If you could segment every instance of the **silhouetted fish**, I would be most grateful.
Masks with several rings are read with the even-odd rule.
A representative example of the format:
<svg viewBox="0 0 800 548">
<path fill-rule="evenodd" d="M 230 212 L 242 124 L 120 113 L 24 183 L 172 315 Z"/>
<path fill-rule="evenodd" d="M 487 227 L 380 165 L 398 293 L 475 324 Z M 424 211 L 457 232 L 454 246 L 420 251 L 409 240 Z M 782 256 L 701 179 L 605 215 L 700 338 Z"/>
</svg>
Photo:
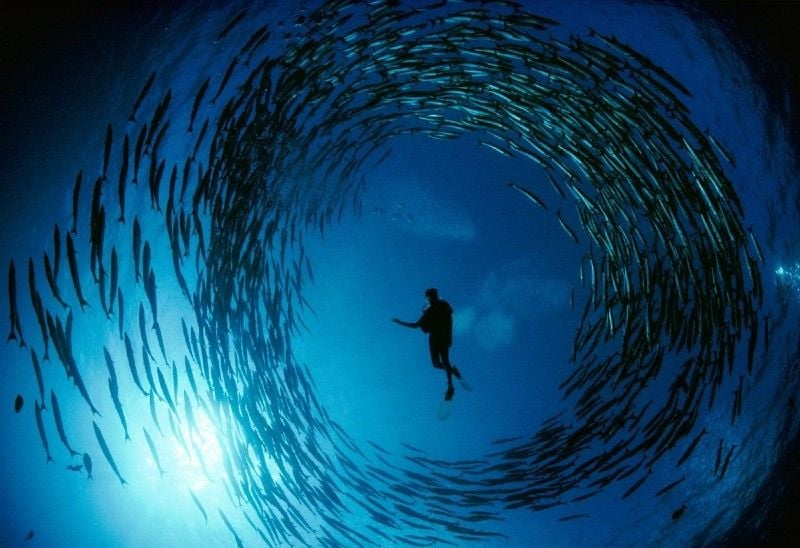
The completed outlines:
<svg viewBox="0 0 800 548">
<path fill-rule="evenodd" d="M 41 414 L 42 410 L 38 402 L 39 401 L 35 401 L 35 415 L 36 423 L 40 438 L 42 444 L 45 450 L 46 454 L 46 462 L 50 462 L 54 460 L 53 459 L 50 453 L 47 439 L 42 418 Z"/>
<path fill-rule="evenodd" d="M 67 439 L 64 428 L 63 421 L 57 399 L 53 390 L 51 390 L 51 408 L 59 437 L 61 441 L 72 457 L 81 454 L 72 449 Z"/>
<path fill-rule="evenodd" d="M 84 453 L 82 458 L 83 462 L 83 465 L 87 472 L 87 479 L 92 479 L 92 461 L 90 456 L 88 453 Z"/>
<path fill-rule="evenodd" d="M 112 469 L 123 485 L 124 485 L 128 482 L 122 477 L 112 456 L 105 439 L 100 429 L 94 421 L 93 422 L 94 431 L 98 442 L 105 457 Z"/>
</svg>

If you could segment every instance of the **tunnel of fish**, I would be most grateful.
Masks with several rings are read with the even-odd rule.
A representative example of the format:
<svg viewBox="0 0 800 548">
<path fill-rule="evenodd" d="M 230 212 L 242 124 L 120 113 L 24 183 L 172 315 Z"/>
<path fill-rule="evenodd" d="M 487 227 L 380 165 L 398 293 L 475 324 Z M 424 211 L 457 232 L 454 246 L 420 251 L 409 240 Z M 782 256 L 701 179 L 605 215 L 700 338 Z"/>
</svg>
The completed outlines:
<svg viewBox="0 0 800 548">
<path fill-rule="evenodd" d="M 505 521 L 547 518 L 551 528 L 593 527 L 592 500 L 643 501 L 656 515 L 647 543 L 670 538 L 706 543 L 731 530 L 765 475 L 794 434 L 798 296 L 797 245 L 798 188 L 777 176 L 767 215 L 753 205 L 751 181 L 737 180 L 740 147 L 727 148 L 692 108 L 698 94 L 656 61 L 597 24 L 569 26 L 537 2 L 409 2 L 337 0 L 292 7 L 187 8 L 172 24 L 187 31 L 173 58 L 127 81 L 122 110 L 96 126 L 92 163 L 78 165 L 62 186 L 69 213 L 52 225 L 45 248 L 17 250 L 8 263 L 9 349 L 27 381 L 13 407 L 24 415 L 43 459 L 63 474 L 130 489 L 144 474 L 121 455 L 139 450 L 162 476 L 191 462 L 222 495 L 216 499 L 189 481 L 180 491 L 195 520 L 224 529 L 223 543 L 346 545 L 525 544 L 525 526 L 509 531 Z M 312 364 L 299 363 L 292 345 L 314 308 L 306 289 L 319 276 L 306 243 L 322 241 L 344 218 L 360 218 L 372 171 L 401 152 L 396 143 L 409 139 L 457 142 L 528 166 L 534 176 L 498 186 L 529 206 L 527 214 L 545 218 L 575 250 L 572 345 L 563 349 L 562 406 L 539 424 L 517 424 L 518 436 L 495 440 L 454 461 L 411 446 L 387 448 L 346 430 L 317 398 Z M 723 512 L 700 511 L 701 492 L 735 493 L 746 482 L 749 495 Z M 207 50 L 204 70 L 178 84 L 182 59 L 193 47 Z M 772 401 L 777 411 L 761 411 L 753 399 Z M 674 528 L 691 515 L 700 515 L 679 533 Z M 759 444 L 779 448 L 757 456 Z"/>
</svg>

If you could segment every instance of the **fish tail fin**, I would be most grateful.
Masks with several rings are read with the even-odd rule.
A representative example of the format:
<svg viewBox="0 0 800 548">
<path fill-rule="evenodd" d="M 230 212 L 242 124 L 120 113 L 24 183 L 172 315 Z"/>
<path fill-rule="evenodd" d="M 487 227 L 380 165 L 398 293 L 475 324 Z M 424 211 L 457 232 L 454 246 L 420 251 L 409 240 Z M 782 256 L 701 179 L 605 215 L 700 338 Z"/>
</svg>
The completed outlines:
<svg viewBox="0 0 800 548">
<path fill-rule="evenodd" d="M 47 456 L 46 463 L 54 462 L 54 460 L 51 455 L 48 454 Z"/>
<path fill-rule="evenodd" d="M 81 309 L 82 312 L 85 306 L 89 306 L 90 309 L 91 307 L 88 302 L 84 299 L 82 299 L 81 298 L 80 303 L 79 302 Z"/>
<path fill-rule="evenodd" d="M 7 339 L 7 341 L 18 340 L 18 339 L 15 332 L 14 333 L 13 328 Z"/>
<path fill-rule="evenodd" d="M 122 214 L 118 217 L 117 221 L 124 224 L 125 223 L 125 219 L 124 214 Z"/>
<path fill-rule="evenodd" d="M 127 431 L 125 433 L 125 441 L 131 441 L 131 439 Z"/>
<path fill-rule="evenodd" d="M 69 449 L 70 455 L 72 457 L 76 456 L 81 454 L 72 449 Z"/>
</svg>

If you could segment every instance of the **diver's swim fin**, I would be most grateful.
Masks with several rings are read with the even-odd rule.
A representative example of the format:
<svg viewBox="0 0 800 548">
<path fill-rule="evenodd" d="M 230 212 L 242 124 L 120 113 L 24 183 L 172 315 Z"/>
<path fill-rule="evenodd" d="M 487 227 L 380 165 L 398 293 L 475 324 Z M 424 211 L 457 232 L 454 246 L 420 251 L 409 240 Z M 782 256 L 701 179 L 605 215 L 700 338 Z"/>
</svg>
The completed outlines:
<svg viewBox="0 0 800 548">
<path fill-rule="evenodd" d="M 472 387 L 464 378 L 460 371 L 454 364 L 451 368 L 452 376 L 456 378 L 459 382 L 462 388 L 468 391 L 472 391 Z"/>
</svg>

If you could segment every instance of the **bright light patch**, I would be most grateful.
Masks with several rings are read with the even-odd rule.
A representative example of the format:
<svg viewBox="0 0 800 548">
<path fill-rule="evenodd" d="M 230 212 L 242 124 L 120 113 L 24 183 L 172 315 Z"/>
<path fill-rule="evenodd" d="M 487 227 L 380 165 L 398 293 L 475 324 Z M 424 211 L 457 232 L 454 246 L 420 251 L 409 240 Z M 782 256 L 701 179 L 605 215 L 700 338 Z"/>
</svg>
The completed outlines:
<svg viewBox="0 0 800 548">
<path fill-rule="evenodd" d="M 800 263 L 795 263 L 790 266 L 779 266 L 775 271 L 779 285 L 786 290 L 793 291 L 798 298 L 800 298 Z"/>
<path fill-rule="evenodd" d="M 222 458 L 222 451 L 215 426 L 203 410 L 194 409 L 195 425 L 184 424 L 180 425 L 180 432 L 185 443 L 186 447 L 177 439 L 172 438 L 170 448 L 177 472 L 181 479 L 190 489 L 197 492 L 210 483 L 212 478 L 223 478 L 225 474 Z"/>
</svg>

